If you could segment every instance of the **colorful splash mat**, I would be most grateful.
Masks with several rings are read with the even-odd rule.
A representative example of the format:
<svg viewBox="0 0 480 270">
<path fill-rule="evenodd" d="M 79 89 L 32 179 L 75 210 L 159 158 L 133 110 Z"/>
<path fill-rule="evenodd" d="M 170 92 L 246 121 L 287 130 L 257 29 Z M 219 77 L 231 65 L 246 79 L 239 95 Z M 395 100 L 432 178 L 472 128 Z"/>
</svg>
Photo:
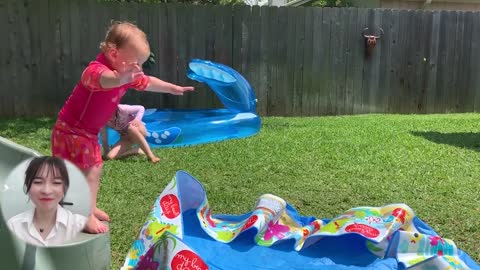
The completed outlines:
<svg viewBox="0 0 480 270">
<path fill-rule="evenodd" d="M 457 247 L 453 241 L 443 238 L 416 216 L 411 208 L 404 204 L 393 204 L 380 207 L 358 207 L 350 209 L 333 219 L 318 219 L 314 217 L 301 216 L 293 207 L 282 199 L 270 194 L 260 196 L 254 206 L 254 210 L 243 215 L 213 215 L 204 189 L 200 182 L 186 172 L 178 171 L 173 179 L 157 199 L 138 237 L 131 246 L 122 270 L 170 269 L 175 270 L 240 269 L 344 269 L 352 270 L 363 269 L 480 269 L 479 265 Z"/>
</svg>

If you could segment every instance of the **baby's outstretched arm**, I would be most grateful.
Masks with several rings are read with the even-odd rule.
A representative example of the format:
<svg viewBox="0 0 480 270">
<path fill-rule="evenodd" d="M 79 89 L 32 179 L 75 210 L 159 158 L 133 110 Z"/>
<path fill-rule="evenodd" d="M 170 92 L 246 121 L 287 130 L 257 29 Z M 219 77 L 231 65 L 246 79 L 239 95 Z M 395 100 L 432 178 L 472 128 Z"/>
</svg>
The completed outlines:
<svg viewBox="0 0 480 270">
<path fill-rule="evenodd" d="M 121 86 L 135 81 L 140 78 L 144 76 L 144 74 L 139 66 L 135 64 L 135 65 L 127 67 L 125 71 L 121 73 L 117 71 L 113 70 L 105 70 L 100 76 L 100 83 L 103 88 L 112 88 Z"/>
<path fill-rule="evenodd" d="M 91 64 L 86 68 L 82 74 L 81 79 L 82 84 L 92 91 L 97 91 L 101 90 L 106 91 L 136 81 L 141 81 L 146 77 L 139 66 L 137 64 L 133 64 L 125 65 L 121 72 L 115 70 L 111 70 L 104 65 L 100 64 Z"/>
<path fill-rule="evenodd" d="M 149 84 L 146 88 L 145 91 L 156 92 L 165 93 L 169 93 L 175 95 L 183 95 L 184 92 L 189 91 L 193 91 L 194 87 L 189 86 L 183 87 L 185 86 L 180 86 L 170 83 L 161 80 L 155 77 L 150 76 L 149 79 Z"/>
</svg>

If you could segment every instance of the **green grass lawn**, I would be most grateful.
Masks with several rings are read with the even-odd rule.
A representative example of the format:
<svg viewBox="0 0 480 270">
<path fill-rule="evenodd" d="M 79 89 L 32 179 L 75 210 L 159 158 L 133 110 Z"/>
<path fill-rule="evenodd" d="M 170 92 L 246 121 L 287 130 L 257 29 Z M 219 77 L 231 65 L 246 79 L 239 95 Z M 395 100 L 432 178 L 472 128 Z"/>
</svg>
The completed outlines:
<svg viewBox="0 0 480 270">
<path fill-rule="evenodd" d="M 111 227 L 112 269 L 120 269 L 130 245 L 137 235 L 155 199 L 174 175 L 176 170 L 185 170 L 193 175 L 203 183 L 214 213 L 240 214 L 252 210 L 257 196 L 266 193 L 272 193 L 284 198 L 298 209 L 301 214 L 329 219 L 354 206 L 379 206 L 391 203 L 406 203 L 425 221 L 443 237 L 452 239 L 476 261 L 480 260 L 480 137 L 480 114 L 453 114 L 449 115 L 373 115 L 334 117 L 296 118 L 264 118 L 261 132 L 255 137 L 187 148 L 154 150 L 163 160 L 158 164 L 151 164 L 143 157 L 134 157 L 119 161 L 106 162 L 99 195 L 99 206 L 108 212 L 112 219 Z M 0 120 L 0 135 L 46 154 L 50 154 L 50 131 L 53 119 L 17 120 Z"/>
</svg>

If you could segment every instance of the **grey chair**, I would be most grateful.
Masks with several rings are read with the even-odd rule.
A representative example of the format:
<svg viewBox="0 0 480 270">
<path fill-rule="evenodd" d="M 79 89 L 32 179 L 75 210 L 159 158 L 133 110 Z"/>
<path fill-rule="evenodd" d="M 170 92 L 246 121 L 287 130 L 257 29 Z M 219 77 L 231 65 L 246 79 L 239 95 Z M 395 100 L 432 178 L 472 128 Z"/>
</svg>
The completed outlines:
<svg viewBox="0 0 480 270">
<path fill-rule="evenodd" d="M 23 179 L 25 170 L 28 165 L 28 159 L 40 155 L 39 153 L 0 137 L 0 206 L 1 210 L 0 225 L 0 250 L 2 265 L 2 269 L 45 270 L 68 269 L 77 270 L 102 270 L 110 269 L 111 254 L 109 234 L 100 234 L 96 235 L 83 233 L 61 246 L 44 248 L 31 245 L 21 240 L 11 233 L 6 224 L 7 219 L 31 207 L 27 202 L 27 198 L 23 191 Z M 64 206 L 73 212 L 87 216 L 89 212 L 89 196 L 85 196 L 85 193 L 75 191 L 89 189 L 85 181 L 71 181 L 70 187 L 64 201 L 73 202 L 73 206 Z M 81 172 L 72 165 L 68 164 L 70 179 L 81 177 Z"/>
</svg>

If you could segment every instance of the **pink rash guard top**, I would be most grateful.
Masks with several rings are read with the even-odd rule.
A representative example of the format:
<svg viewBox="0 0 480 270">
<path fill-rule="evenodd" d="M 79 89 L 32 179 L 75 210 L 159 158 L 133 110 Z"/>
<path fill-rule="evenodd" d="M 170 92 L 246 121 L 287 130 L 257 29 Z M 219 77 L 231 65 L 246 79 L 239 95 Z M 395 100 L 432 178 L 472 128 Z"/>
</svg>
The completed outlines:
<svg viewBox="0 0 480 270">
<path fill-rule="evenodd" d="M 144 75 L 132 82 L 118 87 L 106 89 L 101 87 L 100 82 L 100 77 L 103 72 L 109 70 L 114 70 L 102 52 L 97 56 L 96 60 L 91 62 L 82 74 L 80 82 L 76 85 L 72 93 L 59 113 L 58 118 L 62 121 L 73 127 L 81 129 L 93 135 L 97 135 L 102 127 L 104 127 L 114 114 L 121 99 L 128 89 L 132 88 L 143 92 L 148 86 L 150 81 L 148 76 Z"/>
</svg>

